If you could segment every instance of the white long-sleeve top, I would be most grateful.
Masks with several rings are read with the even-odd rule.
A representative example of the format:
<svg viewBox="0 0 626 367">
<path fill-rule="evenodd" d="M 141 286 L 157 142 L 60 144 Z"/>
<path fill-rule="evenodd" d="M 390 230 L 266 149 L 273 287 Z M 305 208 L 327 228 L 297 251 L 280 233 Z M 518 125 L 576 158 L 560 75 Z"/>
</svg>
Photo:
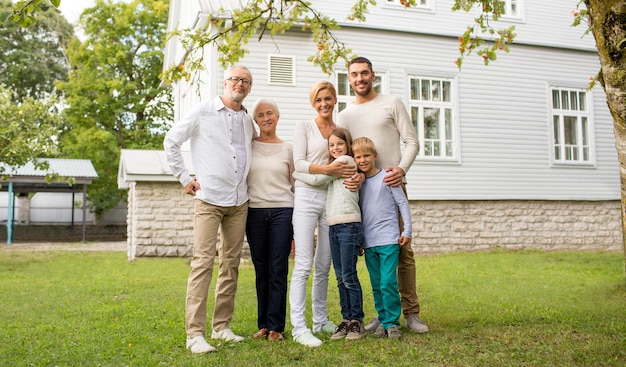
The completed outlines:
<svg viewBox="0 0 626 367">
<path fill-rule="evenodd" d="M 329 163 L 328 141 L 322 135 L 314 120 L 300 122 L 295 126 L 293 138 L 293 154 L 295 171 L 305 173 L 310 173 L 309 168 L 311 164 L 325 165 Z M 304 182 L 296 179 L 295 186 L 302 186 L 315 187 Z M 325 190 L 327 187 L 327 183 L 317 187 Z"/>
<path fill-rule="evenodd" d="M 222 99 L 218 96 L 212 100 L 195 107 L 189 114 L 173 125 L 166 135 L 164 145 L 167 160 L 173 175 L 185 186 L 193 180 L 181 154 L 181 145 L 189 139 L 193 165 L 195 176 L 201 188 L 194 197 L 214 205 L 223 206 L 239 206 L 249 200 L 248 194 L 247 177 L 250 168 L 251 158 L 251 142 L 255 135 L 255 131 L 252 118 L 248 115 L 245 108 L 237 112 L 229 109 L 223 104 Z"/>
<path fill-rule="evenodd" d="M 365 103 L 348 105 L 338 116 L 337 125 L 348 129 L 354 139 L 362 136 L 370 138 L 374 143 L 378 153 L 375 165 L 380 168 L 399 167 L 403 169 L 406 175 L 420 150 L 416 132 L 409 115 L 402 101 L 397 97 L 389 95 L 378 94 L 375 98 Z M 401 152 L 401 140 L 404 145 L 404 153 Z"/>
</svg>

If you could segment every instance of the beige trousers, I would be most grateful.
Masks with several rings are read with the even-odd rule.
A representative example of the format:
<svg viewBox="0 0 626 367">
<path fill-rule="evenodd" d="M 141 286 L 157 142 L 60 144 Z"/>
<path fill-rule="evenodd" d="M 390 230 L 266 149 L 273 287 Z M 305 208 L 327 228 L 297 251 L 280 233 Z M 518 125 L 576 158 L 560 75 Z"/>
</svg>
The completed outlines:
<svg viewBox="0 0 626 367">
<path fill-rule="evenodd" d="M 219 268 L 215 292 L 215 303 L 212 322 L 213 330 L 219 331 L 228 327 L 233 315 L 238 276 L 238 271 L 245 230 L 248 207 L 248 203 L 234 207 L 221 207 L 209 204 L 201 200 L 195 200 L 195 214 L 193 256 L 191 263 L 191 269 L 188 279 L 186 302 L 186 315 L 185 319 L 187 336 L 191 338 L 200 335 L 205 335 L 206 329 L 207 307 L 208 290 L 212 279 L 216 253 L 218 254 Z M 221 226 L 220 246 L 217 250 L 217 233 Z"/>
</svg>

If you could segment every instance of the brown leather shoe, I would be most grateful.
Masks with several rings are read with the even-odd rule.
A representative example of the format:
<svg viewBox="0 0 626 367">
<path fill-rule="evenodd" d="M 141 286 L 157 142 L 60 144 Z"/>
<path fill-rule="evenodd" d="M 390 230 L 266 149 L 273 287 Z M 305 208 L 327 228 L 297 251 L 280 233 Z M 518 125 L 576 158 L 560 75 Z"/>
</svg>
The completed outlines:
<svg viewBox="0 0 626 367">
<path fill-rule="evenodd" d="M 262 328 L 257 332 L 254 334 L 253 334 L 252 338 L 257 339 L 266 338 L 268 334 L 268 329 L 266 328 Z"/>
<path fill-rule="evenodd" d="M 280 341 L 284 339 L 282 333 L 275 331 L 271 330 L 273 331 L 270 331 L 268 336 L 267 339 L 271 341 Z"/>
</svg>

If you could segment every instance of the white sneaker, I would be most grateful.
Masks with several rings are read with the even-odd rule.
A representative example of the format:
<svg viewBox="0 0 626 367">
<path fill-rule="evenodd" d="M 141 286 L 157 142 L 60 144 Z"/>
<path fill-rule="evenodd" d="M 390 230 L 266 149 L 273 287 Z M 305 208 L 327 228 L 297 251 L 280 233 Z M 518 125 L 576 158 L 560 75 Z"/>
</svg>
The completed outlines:
<svg viewBox="0 0 626 367">
<path fill-rule="evenodd" d="M 245 338 L 241 336 L 239 336 L 233 333 L 231 329 L 227 328 L 220 331 L 217 331 L 213 330 L 211 338 L 213 339 L 217 339 L 224 340 L 230 342 L 240 342 L 244 340 Z"/>
<path fill-rule="evenodd" d="M 410 315 L 406 320 L 406 326 L 413 331 L 417 333 L 427 333 L 429 330 L 428 326 L 416 315 Z"/>
<path fill-rule="evenodd" d="M 294 340 L 300 344 L 310 347 L 317 347 L 322 345 L 322 341 L 314 336 L 310 330 L 307 330 L 302 334 L 296 337 Z"/>
<path fill-rule="evenodd" d="M 328 333 L 335 333 L 337 329 L 337 325 L 335 324 L 331 321 L 327 321 L 320 327 L 314 327 L 313 333 L 321 333 L 323 332 Z"/>
<path fill-rule="evenodd" d="M 200 354 L 214 352 L 218 350 L 207 343 L 205 339 L 201 334 L 197 336 L 192 338 L 187 338 L 186 347 L 191 353 L 196 354 Z"/>
<path fill-rule="evenodd" d="M 378 318 L 379 317 L 374 317 L 365 327 L 365 331 L 369 333 L 374 332 L 377 330 L 377 329 L 381 324 Z"/>
</svg>

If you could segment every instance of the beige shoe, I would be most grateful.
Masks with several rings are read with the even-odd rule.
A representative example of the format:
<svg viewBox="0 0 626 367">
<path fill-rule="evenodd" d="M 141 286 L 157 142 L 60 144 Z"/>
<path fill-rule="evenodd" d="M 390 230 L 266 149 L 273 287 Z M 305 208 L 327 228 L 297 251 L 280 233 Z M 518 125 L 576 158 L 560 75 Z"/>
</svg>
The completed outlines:
<svg viewBox="0 0 626 367">
<path fill-rule="evenodd" d="M 366 332 L 375 332 L 377 329 L 381 324 L 378 318 L 379 317 L 376 317 L 372 319 L 365 327 Z"/>
<path fill-rule="evenodd" d="M 412 315 L 407 318 L 406 319 L 406 326 L 411 330 L 417 333 L 427 333 L 429 330 L 428 326 L 416 315 Z"/>
</svg>

